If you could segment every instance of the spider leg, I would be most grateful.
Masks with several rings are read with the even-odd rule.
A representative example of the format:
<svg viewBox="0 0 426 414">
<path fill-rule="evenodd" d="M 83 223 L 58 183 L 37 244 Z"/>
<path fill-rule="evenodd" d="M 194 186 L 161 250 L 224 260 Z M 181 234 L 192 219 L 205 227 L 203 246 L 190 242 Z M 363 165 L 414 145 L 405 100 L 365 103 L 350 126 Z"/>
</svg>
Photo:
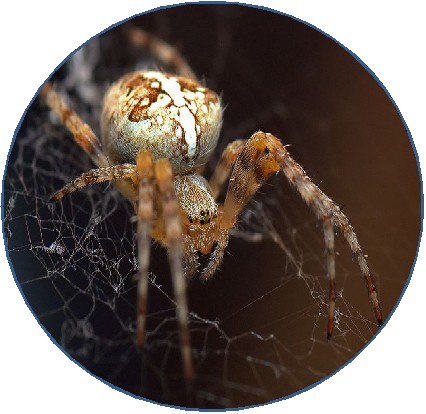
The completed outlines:
<svg viewBox="0 0 426 414">
<path fill-rule="evenodd" d="M 324 239 L 326 247 L 326 251 L 327 273 L 329 284 L 328 318 L 327 331 L 327 339 L 330 339 L 332 336 L 334 325 L 335 303 L 336 298 L 335 291 L 335 257 L 334 234 L 333 224 L 332 220 L 330 216 L 323 218 L 323 227 Z"/>
<path fill-rule="evenodd" d="M 225 182 L 229 176 L 232 168 L 239 154 L 242 150 L 245 144 L 246 140 L 235 140 L 227 145 L 227 146 L 223 152 L 219 161 L 209 181 L 212 196 L 216 199 L 219 196 Z"/>
<path fill-rule="evenodd" d="M 267 168 L 265 172 L 260 168 L 249 168 L 258 155 L 267 150 L 268 154 L 261 157 L 256 161 L 256 165 L 266 157 L 271 155 L 290 183 L 294 186 L 304 200 L 313 210 L 318 219 L 323 223 L 324 236 L 327 252 L 327 267 L 330 287 L 329 298 L 329 320 L 327 332 L 329 338 L 332 333 L 334 316 L 335 286 L 334 288 L 335 270 L 333 224 L 341 231 L 357 260 L 366 284 L 377 322 L 381 325 L 383 320 L 377 293 L 366 259 L 353 228 L 348 219 L 336 204 L 313 183 L 302 168 L 290 155 L 283 144 L 274 135 L 261 132 L 255 132 L 247 143 L 237 160 L 231 180 L 237 169 L 239 177 L 230 183 L 224 206 L 223 225 L 229 226 L 234 224 L 243 204 L 247 202 L 247 198 L 250 193 L 254 194 L 258 187 L 257 182 L 264 181 L 263 173 L 270 174 Z M 246 182 L 242 186 L 240 182 Z"/>
<path fill-rule="evenodd" d="M 152 157 L 149 151 L 142 151 L 137 155 L 136 164 L 137 177 L 139 181 L 138 189 L 137 218 L 138 263 L 137 308 L 137 344 L 140 348 L 144 344 L 147 302 L 149 281 L 148 276 L 151 242 L 151 234 L 152 222 L 154 218 L 154 209 L 153 200 L 154 194 L 153 175 L 153 162 Z"/>
<path fill-rule="evenodd" d="M 57 201 L 70 194 L 78 190 L 87 186 L 108 181 L 129 179 L 135 182 L 136 178 L 136 166 L 132 164 L 120 164 L 117 165 L 90 170 L 84 173 L 66 185 L 61 189 L 51 196 L 51 201 Z"/>
<path fill-rule="evenodd" d="M 356 258 L 367 287 L 370 300 L 372 304 L 378 325 L 382 325 L 383 321 L 379 300 L 372 276 L 370 272 L 366 258 L 362 250 L 355 232 L 347 217 L 336 204 L 315 185 L 306 174 L 302 167 L 292 158 L 286 149 L 274 135 L 257 132 L 258 139 L 264 140 L 268 148 L 279 163 L 283 172 L 289 181 L 298 191 L 307 204 L 312 207 L 319 220 L 324 220 L 329 216 L 334 226 L 340 230 L 350 247 L 352 252 Z M 334 260 L 330 260 L 334 264 Z"/>
<path fill-rule="evenodd" d="M 239 214 L 260 186 L 273 174 L 279 170 L 279 166 L 271 154 L 263 154 L 263 149 L 259 149 L 252 145 L 250 141 L 235 141 L 228 146 L 222 157 L 224 161 L 217 174 L 218 182 L 225 180 L 234 161 L 233 159 L 234 155 L 236 158 L 222 212 L 220 219 L 220 226 L 217 237 L 217 245 L 211 256 L 209 263 L 199 277 L 203 280 L 207 280 L 213 276 L 222 262 L 225 250 L 227 246 L 229 237 L 229 230 L 233 228 Z"/>
<path fill-rule="evenodd" d="M 190 280 L 197 274 L 198 269 L 199 265 L 199 261 L 196 247 L 195 247 L 193 239 L 189 236 L 185 235 L 184 238 L 184 267 L 185 277 Z"/>
<path fill-rule="evenodd" d="M 102 150 L 102 147 L 100 142 L 88 124 L 84 123 L 74 111 L 70 109 L 63 99 L 53 88 L 51 83 L 47 82 L 41 90 L 40 95 L 45 102 L 56 114 L 65 126 L 73 135 L 74 139 L 77 143 L 90 157 L 97 167 L 105 167 L 109 166 L 108 160 Z"/>
<path fill-rule="evenodd" d="M 271 154 L 264 154 L 265 146 L 258 146 L 252 138 L 246 142 L 244 147 L 237 158 L 229 181 L 229 185 L 224 204 L 220 227 L 223 229 L 229 229 L 233 228 L 240 213 L 250 200 L 259 188 L 270 176 L 279 171 L 279 165 Z"/>
<path fill-rule="evenodd" d="M 191 79 L 196 80 L 197 78 L 187 62 L 176 48 L 161 40 L 157 37 L 137 27 L 130 27 L 127 32 L 130 40 L 134 46 L 139 47 L 147 48 L 151 54 L 161 62 L 161 63 L 174 69 L 178 75 Z"/>
<path fill-rule="evenodd" d="M 201 280 L 206 281 L 211 278 L 215 274 L 222 262 L 226 248 L 228 244 L 229 236 L 229 230 L 221 230 L 218 237 L 217 241 L 217 245 L 210 257 L 210 259 L 205 269 L 201 272 L 200 277 Z"/>
<path fill-rule="evenodd" d="M 180 333 L 181 350 L 182 354 L 184 370 L 184 375 L 186 379 L 192 379 L 193 375 L 193 365 L 192 361 L 190 339 L 188 327 L 188 310 L 186 292 L 186 283 L 184 274 L 183 261 L 184 250 L 182 228 L 178 202 L 176 196 L 172 169 L 168 159 L 160 159 L 155 163 L 154 168 L 155 178 L 159 193 L 159 200 L 161 207 L 165 230 L 165 241 L 168 248 L 168 254 L 177 305 L 177 316 Z"/>
</svg>

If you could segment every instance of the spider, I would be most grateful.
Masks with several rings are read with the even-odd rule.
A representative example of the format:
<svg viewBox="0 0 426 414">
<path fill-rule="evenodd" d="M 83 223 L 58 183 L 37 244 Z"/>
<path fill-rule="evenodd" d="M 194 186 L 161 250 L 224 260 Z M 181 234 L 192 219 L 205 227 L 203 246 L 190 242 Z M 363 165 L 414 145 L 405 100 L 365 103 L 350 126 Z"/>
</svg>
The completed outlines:
<svg viewBox="0 0 426 414">
<path fill-rule="evenodd" d="M 221 101 L 217 94 L 200 83 L 184 58 L 170 45 L 138 28 L 128 30 L 129 39 L 134 45 L 148 49 L 162 64 L 174 69 L 173 73 L 140 70 L 125 74 L 109 87 L 104 97 L 101 118 L 101 139 L 99 140 L 90 127 L 81 120 L 49 82 L 41 89 L 40 96 L 72 134 L 76 142 L 88 155 L 97 167 L 82 174 L 54 194 L 52 200 L 57 201 L 75 191 L 91 184 L 113 181 L 118 190 L 133 204 L 137 220 L 138 265 L 137 290 L 136 342 L 140 348 L 144 344 L 150 251 L 152 238 L 167 249 L 174 289 L 184 376 L 187 380 L 193 379 L 194 373 L 188 325 L 188 310 L 186 294 L 186 278 L 191 278 L 199 271 L 198 255 L 210 255 L 207 265 L 200 273 L 200 280 L 210 279 L 220 267 L 228 241 L 230 231 L 235 225 L 241 212 L 259 188 L 274 174 L 281 172 L 310 207 L 322 225 L 329 287 L 327 337 L 332 338 L 335 313 L 335 263 L 334 230 L 341 232 L 352 250 L 365 281 L 377 322 L 380 326 L 383 320 L 377 293 L 367 262 L 352 226 L 337 204 L 315 185 L 277 137 L 269 133 L 257 131 L 247 140 L 235 140 L 225 148 L 209 182 L 202 176 L 203 168 L 217 144 L 221 128 L 223 111 Z M 228 179 L 228 187 L 223 205 L 218 204 L 217 198 Z"/>
</svg>

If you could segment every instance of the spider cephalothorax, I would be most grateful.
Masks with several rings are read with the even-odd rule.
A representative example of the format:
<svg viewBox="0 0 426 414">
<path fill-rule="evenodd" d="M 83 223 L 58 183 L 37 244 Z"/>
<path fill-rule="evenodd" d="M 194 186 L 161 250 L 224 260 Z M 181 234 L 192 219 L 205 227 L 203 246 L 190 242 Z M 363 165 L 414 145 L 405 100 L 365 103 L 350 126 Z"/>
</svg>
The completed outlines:
<svg viewBox="0 0 426 414">
<path fill-rule="evenodd" d="M 137 342 L 140 347 L 144 344 L 149 258 L 151 239 L 155 239 L 167 248 L 175 292 L 185 378 L 193 378 L 193 369 L 188 324 L 188 312 L 184 278 L 194 276 L 198 270 L 198 254 L 211 255 L 207 264 L 199 276 L 204 280 L 213 276 L 222 262 L 230 231 L 235 225 L 239 215 L 259 188 L 271 175 L 281 171 L 313 211 L 322 224 L 323 229 L 329 285 L 328 339 L 333 333 L 335 307 L 335 269 L 334 228 L 338 229 L 346 239 L 358 263 L 365 280 L 378 324 L 383 322 L 376 290 L 366 260 L 351 224 L 340 208 L 313 183 L 302 168 L 290 155 L 278 138 L 268 133 L 256 132 L 247 140 L 234 140 L 225 149 L 209 181 L 202 176 L 203 167 L 216 146 L 222 122 L 222 107 L 218 95 L 200 84 L 183 58 L 170 46 L 138 29 L 129 31 L 129 37 L 134 44 L 146 47 L 164 64 L 175 69 L 178 75 L 151 71 L 137 71 L 124 75 L 109 88 L 104 99 L 101 120 L 101 141 L 91 130 L 65 103 L 48 82 L 40 93 L 48 105 L 57 114 L 98 168 L 86 172 L 53 195 L 53 199 L 57 200 L 74 191 L 90 184 L 112 180 L 119 190 L 134 206 L 137 219 L 138 269 Z M 228 187 L 223 205 L 218 204 L 216 200 L 228 180 Z"/>
</svg>

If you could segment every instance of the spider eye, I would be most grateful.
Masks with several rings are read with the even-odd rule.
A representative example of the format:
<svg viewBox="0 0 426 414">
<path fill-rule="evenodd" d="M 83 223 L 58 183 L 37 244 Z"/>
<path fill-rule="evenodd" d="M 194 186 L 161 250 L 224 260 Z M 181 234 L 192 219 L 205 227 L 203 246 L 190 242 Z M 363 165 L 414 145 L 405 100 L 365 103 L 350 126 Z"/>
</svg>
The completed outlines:
<svg viewBox="0 0 426 414">
<path fill-rule="evenodd" d="M 202 224 L 206 224 L 210 223 L 212 217 L 209 210 L 201 210 L 199 213 L 199 223 Z"/>
</svg>

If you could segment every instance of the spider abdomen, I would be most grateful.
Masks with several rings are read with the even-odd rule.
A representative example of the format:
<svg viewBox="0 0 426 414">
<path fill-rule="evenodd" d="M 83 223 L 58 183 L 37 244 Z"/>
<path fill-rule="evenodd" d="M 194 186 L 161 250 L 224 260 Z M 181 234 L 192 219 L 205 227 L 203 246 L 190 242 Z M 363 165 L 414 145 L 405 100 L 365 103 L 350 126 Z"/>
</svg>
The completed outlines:
<svg viewBox="0 0 426 414">
<path fill-rule="evenodd" d="M 220 100 L 217 94 L 193 80 L 171 74 L 149 71 L 136 71 L 123 76 L 109 88 L 104 100 L 101 124 L 103 145 L 109 158 L 114 164 L 123 163 L 134 163 L 136 155 L 141 149 L 148 149 L 153 155 L 154 159 L 168 158 L 176 174 L 185 173 L 204 163 L 216 145 L 219 136 L 222 119 L 222 110 Z"/>
</svg>

